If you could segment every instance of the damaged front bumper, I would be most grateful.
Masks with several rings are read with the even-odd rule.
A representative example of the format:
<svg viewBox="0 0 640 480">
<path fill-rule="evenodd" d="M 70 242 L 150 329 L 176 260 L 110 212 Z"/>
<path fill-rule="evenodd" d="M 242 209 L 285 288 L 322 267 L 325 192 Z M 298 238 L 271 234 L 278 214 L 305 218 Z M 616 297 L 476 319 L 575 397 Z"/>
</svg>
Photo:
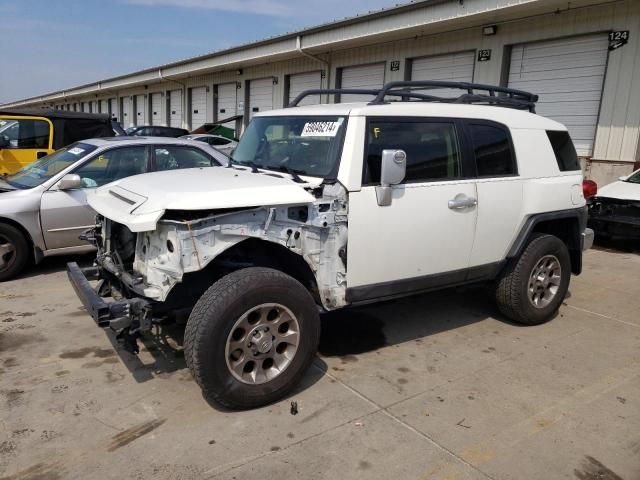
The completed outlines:
<svg viewBox="0 0 640 480">
<path fill-rule="evenodd" d="M 100 268 L 96 267 L 80 268 L 75 262 L 67 263 L 67 273 L 70 281 L 76 293 L 86 309 L 99 327 L 109 327 L 112 320 L 127 318 L 131 320 L 139 320 L 141 316 L 146 315 L 150 308 L 152 302 L 142 298 L 125 299 L 112 302 L 106 302 L 90 284 L 89 280 L 100 280 Z"/>
<path fill-rule="evenodd" d="M 624 237 L 631 239 L 640 239 L 640 201 L 634 200 L 626 200 L 603 197 L 596 197 L 589 202 L 589 214 L 588 225 L 595 230 L 597 234 L 604 235 Z"/>
</svg>

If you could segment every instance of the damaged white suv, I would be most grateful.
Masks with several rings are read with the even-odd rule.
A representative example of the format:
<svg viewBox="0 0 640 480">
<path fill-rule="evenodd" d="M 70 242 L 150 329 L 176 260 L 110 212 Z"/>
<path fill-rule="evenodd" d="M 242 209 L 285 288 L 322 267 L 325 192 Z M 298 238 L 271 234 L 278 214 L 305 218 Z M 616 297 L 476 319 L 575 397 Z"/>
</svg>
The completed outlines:
<svg viewBox="0 0 640 480">
<path fill-rule="evenodd" d="M 84 304 L 99 326 L 116 328 L 129 351 L 137 352 L 137 337 L 180 309 L 190 309 L 184 345 L 187 364 L 207 399 L 236 409 L 260 406 L 282 397 L 299 381 L 316 353 L 320 330 L 319 313 L 445 287 L 480 282 L 493 282 L 499 309 L 514 321 L 536 325 L 552 318 L 566 295 L 571 275 L 581 273 L 583 250 L 591 246 L 594 233 L 587 228 L 580 166 L 565 126 L 532 113 L 537 96 L 506 88 L 447 82 L 392 82 L 380 90 L 306 91 L 288 108 L 256 115 L 239 142 L 229 168 L 201 169 L 151 173 L 124 179 L 98 189 L 88 202 L 99 214 L 97 228 L 85 235 L 99 248 L 95 266 L 84 269 L 69 263 L 69 277 Z M 373 102 L 296 106 L 301 97 L 321 94 L 357 94 L 375 95 Z M 434 97 L 437 88 L 463 89 L 456 99 Z M 100 279 L 96 288 L 88 281 Z"/>
</svg>

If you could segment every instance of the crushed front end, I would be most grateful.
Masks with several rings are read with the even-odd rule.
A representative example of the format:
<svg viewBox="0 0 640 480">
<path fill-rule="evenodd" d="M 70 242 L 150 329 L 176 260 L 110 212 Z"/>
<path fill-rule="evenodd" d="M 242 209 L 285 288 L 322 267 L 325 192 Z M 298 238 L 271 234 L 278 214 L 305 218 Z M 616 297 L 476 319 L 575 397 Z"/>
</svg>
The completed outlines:
<svg viewBox="0 0 640 480">
<path fill-rule="evenodd" d="M 75 262 L 67 263 L 67 274 L 74 289 L 87 311 L 99 327 L 105 328 L 109 327 L 116 331 L 118 339 L 122 341 L 125 349 L 133 353 L 138 353 L 137 339 L 143 332 L 151 329 L 154 316 L 153 306 L 154 300 L 146 297 L 142 284 L 142 278 L 134 273 L 132 268 L 135 251 L 136 235 L 126 227 L 98 216 L 96 227 L 84 233 L 81 238 L 97 247 L 98 253 L 93 266 L 82 268 Z M 94 287 L 89 281 L 98 281 Z"/>
<path fill-rule="evenodd" d="M 154 325 L 181 312 L 188 312 L 206 290 L 216 281 L 232 271 L 250 266 L 265 266 L 285 270 L 289 267 L 300 270 L 300 263 L 307 265 L 307 285 L 319 304 L 329 311 L 346 305 L 346 259 L 348 196 L 346 190 L 339 184 L 319 186 L 314 193 L 315 199 L 307 204 L 234 208 L 203 211 L 166 211 L 153 230 L 133 232 L 126 226 L 104 217 L 99 217 L 97 227 L 85 233 L 84 238 L 95 245 L 98 251 L 94 266 L 83 269 L 73 262 L 68 265 L 69 278 L 81 300 L 98 325 L 115 329 L 131 351 L 136 351 L 135 339 Z M 98 280 L 95 286 L 90 285 L 90 280 Z M 287 254 L 278 260 L 278 252 Z"/>
</svg>

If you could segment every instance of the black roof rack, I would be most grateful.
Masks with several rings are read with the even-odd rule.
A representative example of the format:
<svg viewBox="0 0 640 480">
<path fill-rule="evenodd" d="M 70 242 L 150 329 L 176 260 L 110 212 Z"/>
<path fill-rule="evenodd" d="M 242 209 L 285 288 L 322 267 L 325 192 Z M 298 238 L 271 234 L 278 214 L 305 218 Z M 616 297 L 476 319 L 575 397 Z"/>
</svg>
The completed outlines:
<svg viewBox="0 0 640 480">
<path fill-rule="evenodd" d="M 445 103 L 472 104 L 487 104 L 529 111 L 535 114 L 535 105 L 539 96 L 525 91 L 496 86 L 463 82 L 441 81 L 394 81 L 386 84 L 380 89 L 317 89 L 302 91 L 287 107 L 296 107 L 302 99 L 310 95 L 331 94 L 364 94 L 376 96 L 368 105 L 378 105 L 387 103 L 384 98 L 391 96 L 401 97 L 402 101 L 421 101 Z M 442 97 L 415 91 L 415 90 L 427 90 L 447 89 L 458 89 L 467 92 L 455 97 Z M 478 90 L 486 93 L 477 93 Z"/>
</svg>

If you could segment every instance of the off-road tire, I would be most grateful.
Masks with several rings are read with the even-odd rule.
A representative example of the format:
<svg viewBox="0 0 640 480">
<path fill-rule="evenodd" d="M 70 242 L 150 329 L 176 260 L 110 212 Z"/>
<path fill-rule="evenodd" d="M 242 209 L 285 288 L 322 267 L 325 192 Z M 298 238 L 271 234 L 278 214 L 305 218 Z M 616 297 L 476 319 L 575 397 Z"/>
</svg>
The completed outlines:
<svg viewBox="0 0 640 480">
<path fill-rule="evenodd" d="M 206 400 L 233 409 L 249 409 L 269 404 L 283 397 L 298 383 L 313 360 L 317 350 L 320 333 L 320 321 L 317 307 L 311 295 L 303 285 L 292 277 L 274 269 L 259 267 L 251 267 L 232 272 L 216 282 L 198 300 L 187 322 L 184 342 L 185 360 L 194 378 L 200 387 Z M 246 384 L 234 377 L 227 366 L 225 351 L 227 339 L 236 321 L 251 308 L 266 303 L 278 303 L 288 308 L 296 317 L 300 330 L 299 344 L 293 360 L 283 372 L 273 379 L 261 384 Z"/>
<path fill-rule="evenodd" d="M 567 247 L 563 241 L 552 235 L 538 233 L 533 235 L 521 255 L 507 264 L 497 282 L 495 296 L 500 311 L 506 316 L 515 322 L 527 325 L 539 325 L 552 319 L 555 315 L 565 297 L 568 290 L 571 274 L 571 265 L 569 253 Z M 561 278 L 557 293 L 546 307 L 536 308 L 529 299 L 529 293 L 528 289 L 531 272 L 536 265 L 545 255 L 554 255 L 561 264 Z"/>
<path fill-rule="evenodd" d="M 26 266 L 30 257 L 29 243 L 21 231 L 11 225 L 0 223 L 0 238 L 5 237 L 14 247 L 13 257 L 9 265 L 5 269 L 0 268 L 0 282 L 12 279 L 18 275 Z"/>
</svg>

